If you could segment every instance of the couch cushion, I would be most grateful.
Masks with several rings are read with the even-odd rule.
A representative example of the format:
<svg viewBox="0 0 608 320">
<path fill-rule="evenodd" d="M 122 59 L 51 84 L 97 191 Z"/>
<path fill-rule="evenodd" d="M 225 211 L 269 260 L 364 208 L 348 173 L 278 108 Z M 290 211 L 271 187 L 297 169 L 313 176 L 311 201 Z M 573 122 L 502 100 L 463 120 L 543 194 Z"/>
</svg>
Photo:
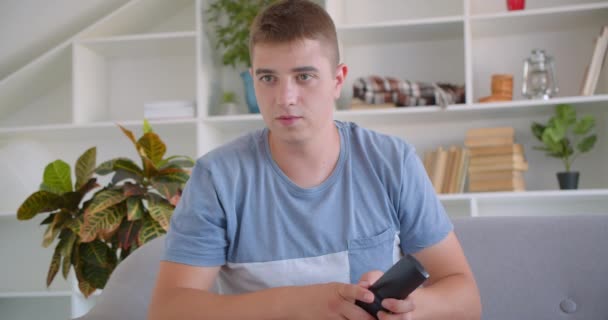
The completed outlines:
<svg viewBox="0 0 608 320">
<path fill-rule="evenodd" d="M 483 319 L 502 320 L 523 319 L 546 320 L 563 319 L 608 319 L 608 221 L 608 216 L 577 216 L 531 217 L 483 217 L 454 219 L 455 229 L 478 283 L 481 295 L 483 310 Z"/>
<path fill-rule="evenodd" d="M 498 320 L 527 319 L 541 320 L 570 319 L 608 319 L 608 276 L 608 216 L 523 217 L 482 217 L 454 219 L 455 231 L 459 238 L 477 280 L 481 295 L 483 310 L 483 319 Z M 164 236 L 147 243 L 117 267 L 93 309 L 81 319 L 92 320 L 119 319 L 145 319 L 160 260 L 164 249 Z"/>
</svg>

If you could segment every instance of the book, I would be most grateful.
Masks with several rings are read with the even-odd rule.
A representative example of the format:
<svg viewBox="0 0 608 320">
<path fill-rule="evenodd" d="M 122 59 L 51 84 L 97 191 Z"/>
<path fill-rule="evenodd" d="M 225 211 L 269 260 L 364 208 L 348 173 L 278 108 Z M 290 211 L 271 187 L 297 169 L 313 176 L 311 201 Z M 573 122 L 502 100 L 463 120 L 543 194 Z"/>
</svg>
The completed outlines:
<svg viewBox="0 0 608 320">
<path fill-rule="evenodd" d="M 441 193 L 449 193 L 450 191 L 450 187 L 451 181 L 453 178 L 453 173 L 455 169 L 456 154 L 456 150 L 457 150 L 456 146 L 450 146 L 448 150 L 447 149 L 447 154 L 446 171 L 444 175 L 444 180 L 443 178 Z"/>
<path fill-rule="evenodd" d="M 442 189 L 442 186 L 446 169 L 447 160 L 448 152 L 443 147 L 439 147 L 436 152 L 436 155 L 434 160 L 432 169 L 433 171 L 433 176 L 431 180 L 434 187 L 436 193 L 441 193 Z"/>
<path fill-rule="evenodd" d="M 523 178 L 518 178 L 495 180 L 487 180 L 469 181 L 469 191 L 472 192 L 502 191 L 524 191 L 526 187 L 525 182 Z"/>
<path fill-rule="evenodd" d="M 593 95 L 595 91 L 599 77 L 599 74 L 602 67 L 606 55 L 606 51 L 608 47 L 608 26 L 603 26 L 599 36 L 596 37 L 594 41 L 594 48 L 592 54 L 591 59 L 586 71 L 583 83 L 583 87 L 581 95 Z"/>
<path fill-rule="evenodd" d="M 447 150 L 442 145 L 434 150 L 424 152 L 423 163 L 425 170 L 436 192 L 440 194 L 461 193 L 465 191 L 465 184 L 467 176 L 467 169 L 469 156 L 468 149 L 460 146 L 451 145 Z"/>
<path fill-rule="evenodd" d="M 464 149 L 464 147 L 457 146 L 454 150 L 454 161 L 448 187 L 448 193 L 457 193 L 458 191 L 457 184 L 458 186 L 458 175 L 460 168 L 462 165 L 462 153 Z"/>
<path fill-rule="evenodd" d="M 514 164 L 520 162 L 525 162 L 524 156 L 521 154 L 506 154 L 502 155 L 498 155 L 482 156 L 472 157 L 470 161 L 470 165 L 475 166 L 480 165 L 503 164 Z"/>
<path fill-rule="evenodd" d="M 489 146 L 469 147 L 470 156 L 473 157 L 501 155 L 507 155 L 524 154 L 524 150 L 522 144 L 509 144 L 511 145 Z"/>
<path fill-rule="evenodd" d="M 166 111 L 150 111 L 144 112 L 144 118 L 149 119 L 160 119 L 165 118 L 163 119 L 191 118 L 195 117 L 194 109 L 176 110 Z"/>
<path fill-rule="evenodd" d="M 511 145 L 514 144 L 514 136 L 489 136 L 487 137 L 471 137 L 465 139 L 465 146 L 471 148 L 476 147 L 499 146 Z"/>
<path fill-rule="evenodd" d="M 461 164 L 459 168 L 457 184 L 456 188 L 456 192 L 461 193 L 465 191 L 465 187 L 467 182 L 467 174 L 469 165 L 470 157 L 469 149 L 463 147 L 460 157 Z"/>
<path fill-rule="evenodd" d="M 465 139 L 474 138 L 497 137 L 514 137 L 515 132 L 513 127 L 490 127 L 488 128 L 473 128 L 466 131 Z"/>
<path fill-rule="evenodd" d="M 495 127 L 477 128 L 467 129 L 465 136 L 465 146 L 470 147 L 490 146 L 514 144 L 515 131 L 513 127 L 506 127 Z"/>
<path fill-rule="evenodd" d="M 499 164 L 479 165 L 473 166 L 475 165 L 469 165 L 468 170 L 469 174 L 474 173 L 481 172 L 509 170 L 518 171 L 528 171 L 528 162 L 516 162 L 518 163 Z"/>
<path fill-rule="evenodd" d="M 596 63 L 596 67 L 593 71 L 593 75 L 590 86 L 590 95 L 595 94 L 601 71 L 602 71 L 605 61 L 608 49 L 608 25 L 603 27 L 602 34 L 602 39 L 600 45 L 599 54 L 597 58 L 598 62 Z"/>
<path fill-rule="evenodd" d="M 475 181 L 496 180 L 503 180 L 518 179 L 523 179 L 523 171 L 503 170 L 498 171 L 474 172 L 469 174 L 469 181 Z"/>
</svg>

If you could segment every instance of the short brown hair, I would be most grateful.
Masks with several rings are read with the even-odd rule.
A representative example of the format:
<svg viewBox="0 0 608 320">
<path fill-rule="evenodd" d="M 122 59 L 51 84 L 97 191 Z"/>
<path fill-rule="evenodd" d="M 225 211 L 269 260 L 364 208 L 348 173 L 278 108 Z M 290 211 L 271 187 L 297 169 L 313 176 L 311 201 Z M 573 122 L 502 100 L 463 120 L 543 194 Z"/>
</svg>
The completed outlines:
<svg viewBox="0 0 608 320">
<path fill-rule="evenodd" d="M 250 31 L 249 49 L 251 58 L 253 60 L 253 49 L 255 44 L 262 43 L 286 43 L 298 40 L 308 39 L 321 41 L 330 51 L 329 57 L 336 66 L 340 61 L 337 37 L 335 25 L 328 13 L 320 6 L 312 2 L 305 0 L 283 0 L 275 3 L 260 12 L 253 21 Z"/>
</svg>

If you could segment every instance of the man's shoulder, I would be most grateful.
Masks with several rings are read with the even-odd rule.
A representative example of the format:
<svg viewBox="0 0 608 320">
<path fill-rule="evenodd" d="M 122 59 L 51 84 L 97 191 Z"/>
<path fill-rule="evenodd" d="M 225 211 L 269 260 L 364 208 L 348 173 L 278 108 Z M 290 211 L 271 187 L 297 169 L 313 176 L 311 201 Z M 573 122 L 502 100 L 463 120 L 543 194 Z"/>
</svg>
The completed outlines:
<svg viewBox="0 0 608 320">
<path fill-rule="evenodd" d="M 415 153 L 415 147 L 405 140 L 399 137 L 383 133 L 364 127 L 352 122 L 340 122 L 339 127 L 349 135 L 349 142 L 351 146 L 357 150 L 363 151 L 368 154 L 376 154 L 386 156 L 404 157 L 411 153 Z"/>
<path fill-rule="evenodd" d="M 256 157 L 260 154 L 261 143 L 263 142 L 264 129 L 259 129 L 242 135 L 222 145 L 215 148 L 202 156 L 198 160 L 199 164 L 209 168 L 220 166 L 233 164 L 242 160 L 249 161 Z"/>
</svg>

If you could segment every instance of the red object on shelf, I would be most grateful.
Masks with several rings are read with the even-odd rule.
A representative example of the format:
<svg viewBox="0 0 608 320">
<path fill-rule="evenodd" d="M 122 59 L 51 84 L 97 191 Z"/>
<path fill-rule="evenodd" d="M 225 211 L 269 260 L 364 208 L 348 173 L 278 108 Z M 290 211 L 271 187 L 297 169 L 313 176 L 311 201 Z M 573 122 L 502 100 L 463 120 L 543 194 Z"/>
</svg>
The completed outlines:
<svg viewBox="0 0 608 320">
<path fill-rule="evenodd" d="M 508 10 L 512 11 L 513 10 L 523 10 L 525 6 L 525 0 L 507 0 L 507 6 Z"/>
</svg>

